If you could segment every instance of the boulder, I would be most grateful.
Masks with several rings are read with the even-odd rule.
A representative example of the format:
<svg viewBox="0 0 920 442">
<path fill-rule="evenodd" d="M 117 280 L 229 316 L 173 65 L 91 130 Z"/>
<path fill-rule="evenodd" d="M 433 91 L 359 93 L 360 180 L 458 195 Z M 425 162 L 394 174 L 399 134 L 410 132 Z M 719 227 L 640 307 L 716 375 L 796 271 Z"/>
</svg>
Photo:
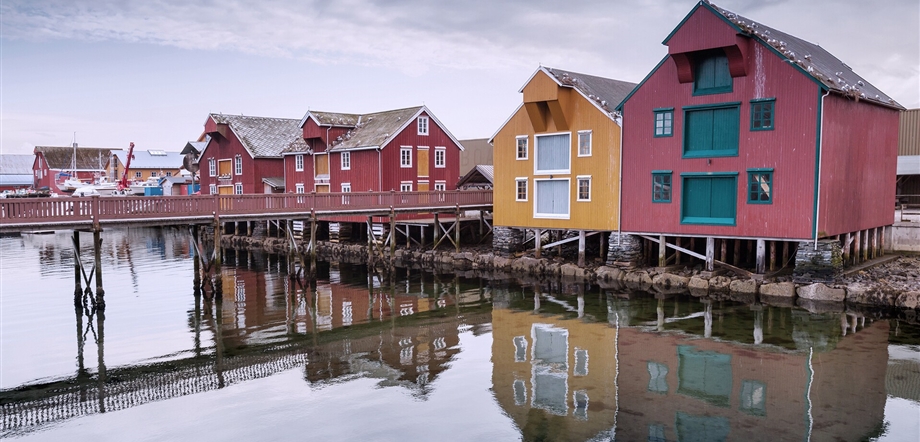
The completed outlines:
<svg viewBox="0 0 920 442">
<path fill-rule="evenodd" d="M 792 298 L 796 296 L 796 288 L 794 283 L 790 282 L 781 282 L 777 283 L 770 283 L 761 285 L 758 292 L 763 296 Z"/>
<path fill-rule="evenodd" d="M 689 279 L 688 286 L 691 295 L 697 297 L 702 297 L 707 295 L 709 290 L 709 281 L 705 279 L 698 276 L 694 276 Z"/>
<path fill-rule="evenodd" d="M 652 286 L 652 279 L 646 271 L 640 270 L 628 272 L 622 280 L 629 289 L 646 291 Z"/>
<path fill-rule="evenodd" d="M 840 302 L 844 301 L 846 294 L 844 289 L 831 288 L 822 283 L 815 283 L 797 288 L 796 292 L 799 297 L 805 299 L 819 301 L 825 301 Z"/>
<path fill-rule="evenodd" d="M 657 287 L 665 289 L 683 289 L 688 287 L 689 282 L 689 278 L 668 273 L 662 273 L 655 276 L 652 280 L 652 284 Z"/>
<path fill-rule="evenodd" d="M 596 269 L 596 274 L 598 281 L 610 282 L 615 281 L 622 279 L 625 274 L 622 270 L 612 267 L 606 266 L 602 266 Z"/>
<path fill-rule="evenodd" d="M 901 294 L 896 298 L 895 304 L 899 307 L 911 309 L 917 309 L 920 305 L 920 291 L 909 291 Z"/>
<path fill-rule="evenodd" d="M 747 294 L 756 294 L 758 289 L 758 284 L 756 280 L 750 279 L 744 280 L 732 280 L 730 283 L 730 291 L 734 293 Z"/>
<path fill-rule="evenodd" d="M 584 278 L 586 274 L 585 269 L 573 264 L 564 264 L 558 268 L 562 276 L 565 277 Z"/>
<path fill-rule="evenodd" d="M 721 292 L 726 292 L 730 291 L 730 286 L 732 281 L 730 278 L 723 276 L 716 276 L 709 279 L 709 287 L 710 291 Z"/>
</svg>

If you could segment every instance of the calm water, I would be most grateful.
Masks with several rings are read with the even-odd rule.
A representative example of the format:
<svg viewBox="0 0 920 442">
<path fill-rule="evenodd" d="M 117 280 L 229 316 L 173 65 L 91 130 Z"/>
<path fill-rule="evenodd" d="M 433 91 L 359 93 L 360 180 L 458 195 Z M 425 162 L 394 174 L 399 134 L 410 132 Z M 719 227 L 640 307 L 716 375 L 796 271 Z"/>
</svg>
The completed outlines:
<svg viewBox="0 0 920 442">
<path fill-rule="evenodd" d="M 0 238 L 0 437 L 26 441 L 299 440 L 556 440 L 689 441 L 715 440 L 920 441 L 920 326 L 905 314 L 824 312 L 679 295 L 658 296 L 567 285 L 539 287 L 402 270 L 389 280 L 368 273 L 364 266 L 320 264 L 317 284 L 305 287 L 288 278 L 283 257 L 228 252 L 225 263 L 223 300 L 211 300 L 193 293 L 193 266 L 187 236 L 178 230 L 140 229 L 104 231 L 103 270 L 106 305 L 105 314 L 74 306 L 73 244 L 69 232 Z M 92 263 L 89 234 L 82 234 L 83 262 Z"/>
</svg>

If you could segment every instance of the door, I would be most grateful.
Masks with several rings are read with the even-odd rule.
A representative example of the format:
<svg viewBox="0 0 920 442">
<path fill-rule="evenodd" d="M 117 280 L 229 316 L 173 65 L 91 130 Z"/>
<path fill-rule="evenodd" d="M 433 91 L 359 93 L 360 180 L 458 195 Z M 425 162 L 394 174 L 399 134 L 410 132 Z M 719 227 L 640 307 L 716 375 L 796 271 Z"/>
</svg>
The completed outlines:
<svg viewBox="0 0 920 442">
<path fill-rule="evenodd" d="M 232 195 L 233 193 L 233 186 L 218 186 L 218 193 L 221 195 Z"/>
<path fill-rule="evenodd" d="M 417 162 L 418 160 L 418 177 L 429 177 L 429 149 L 425 148 L 419 148 Z M 419 189 L 420 191 L 423 189 Z"/>
<path fill-rule="evenodd" d="M 329 193 L 330 191 L 330 185 L 328 184 L 316 184 L 315 187 L 315 191 L 318 193 Z"/>
<path fill-rule="evenodd" d="M 682 189 L 682 223 L 693 224 L 712 224 L 735 225 L 737 192 L 737 176 L 724 176 L 683 177 Z"/>
<path fill-rule="evenodd" d="M 315 174 L 317 177 L 322 176 L 329 176 L 329 154 L 315 154 L 316 170 Z M 328 185 L 327 190 L 328 192 Z"/>
<path fill-rule="evenodd" d="M 429 192 L 429 182 L 425 181 L 419 181 L 417 184 L 417 192 Z M 419 203 L 424 205 L 429 203 L 429 195 L 425 194 L 419 194 Z"/>
</svg>

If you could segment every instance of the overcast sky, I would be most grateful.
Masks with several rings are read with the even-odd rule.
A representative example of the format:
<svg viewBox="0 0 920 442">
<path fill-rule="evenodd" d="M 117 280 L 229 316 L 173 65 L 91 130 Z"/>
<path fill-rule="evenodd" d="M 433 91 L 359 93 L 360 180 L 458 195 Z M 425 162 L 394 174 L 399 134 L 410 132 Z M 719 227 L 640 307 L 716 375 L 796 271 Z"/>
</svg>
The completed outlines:
<svg viewBox="0 0 920 442">
<path fill-rule="evenodd" d="M 667 52 L 661 42 L 696 4 L 690 0 L 501 1 L 497 0 L 435 1 L 423 0 L 230 0 L 190 2 L 186 0 L 0 0 L 0 153 L 30 153 L 34 145 L 69 145 L 74 135 L 81 146 L 126 148 L 131 140 L 144 149 L 181 150 L 187 140 L 197 139 L 209 112 L 292 118 L 301 118 L 307 110 L 365 113 L 425 104 L 459 139 L 490 137 L 520 103 L 519 89 L 539 65 L 639 83 Z M 907 108 L 920 107 L 920 3 L 916 0 L 723 0 L 715 4 L 824 47 Z"/>
</svg>

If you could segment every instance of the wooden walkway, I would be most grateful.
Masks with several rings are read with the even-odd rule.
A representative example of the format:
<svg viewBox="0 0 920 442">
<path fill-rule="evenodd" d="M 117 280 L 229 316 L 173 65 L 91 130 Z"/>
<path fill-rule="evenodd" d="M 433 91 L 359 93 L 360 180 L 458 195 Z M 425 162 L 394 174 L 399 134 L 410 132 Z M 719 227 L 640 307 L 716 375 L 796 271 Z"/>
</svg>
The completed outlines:
<svg viewBox="0 0 920 442">
<path fill-rule="evenodd" d="M 452 212 L 468 210 L 492 210 L 492 190 L 473 190 L 468 191 L 418 192 L 363 192 L 341 193 L 277 194 L 166 196 L 152 197 L 148 196 L 78 197 L 0 199 L 0 232 L 18 232 L 34 230 L 71 229 L 88 229 L 94 226 L 165 225 L 182 225 L 211 223 L 218 219 L 222 221 L 247 221 L 309 218 L 313 216 L 386 215 L 398 213 Z"/>
</svg>

